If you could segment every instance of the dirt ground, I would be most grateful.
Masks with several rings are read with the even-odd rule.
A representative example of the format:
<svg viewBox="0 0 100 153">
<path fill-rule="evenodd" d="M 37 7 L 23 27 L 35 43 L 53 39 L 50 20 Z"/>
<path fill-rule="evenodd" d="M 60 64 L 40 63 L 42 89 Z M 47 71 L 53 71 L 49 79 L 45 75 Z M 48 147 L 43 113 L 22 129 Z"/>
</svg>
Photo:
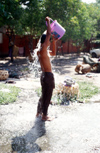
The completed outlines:
<svg viewBox="0 0 100 153">
<path fill-rule="evenodd" d="M 10 78 L 7 80 L 14 80 L 16 84 L 11 84 L 21 88 L 21 92 L 16 102 L 12 104 L 6 105 L 1 105 L 0 108 L 0 153 L 36 153 L 34 152 L 41 153 L 96 153 L 100 153 L 100 124 L 99 120 L 100 112 L 100 98 L 99 100 L 100 95 L 98 95 L 94 98 L 91 99 L 90 103 L 84 104 L 78 103 L 74 103 L 68 106 L 64 106 L 50 105 L 49 110 L 49 115 L 54 118 L 51 122 L 45 122 L 41 121 L 41 118 L 36 118 L 35 116 L 38 102 L 38 98 L 34 90 L 40 86 L 39 78 L 33 78 L 33 76 L 30 72 L 25 73 L 22 69 L 26 70 L 27 63 L 25 58 L 17 58 L 12 65 L 8 60 L 0 60 L 0 68 L 4 68 L 9 70 L 12 72 L 13 69 L 20 77 L 20 79 L 16 78 Z M 100 88 L 100 80 L 99 78 L 100 74 L 91 72 L 91 78 L 85 75 L 79 75 L 74 71 L 75 67 L 78 63 L 82 63 L 83 55 L 79 57 L 75 55 L 67 55 L 65 56 L 61 56 L 60 58 L 56 57 L 57 58 L 52 59 L 53 71 L 55 76 L 55 80 L 56 84 L 62 82 L 66 76 L 72 77 L 75 81 L 80 80 L 84 80 L 90 82 L 92 82 Z M 5 81 L 1 81 L 0 83 L 5 83 Z"/>
</svg>

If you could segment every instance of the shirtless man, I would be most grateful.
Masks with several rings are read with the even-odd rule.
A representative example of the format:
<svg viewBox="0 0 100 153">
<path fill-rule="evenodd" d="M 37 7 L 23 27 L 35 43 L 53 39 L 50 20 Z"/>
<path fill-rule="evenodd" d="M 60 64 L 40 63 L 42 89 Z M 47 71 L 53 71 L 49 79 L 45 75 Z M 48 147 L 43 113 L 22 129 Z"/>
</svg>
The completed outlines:
<svg viewBox="0 0 100 153">
<path fill-rule="evenodd" d="M 44 34 L 42 35 L 41 40 L 41 47 L 40 51 L 37 52 L 37 53 L 41 67 L 42 71 L 41 79 L 42 93 L 42 94 L 39 100 L 37 110 L 37 116 L 36 114 L 37 118 L 40 114 L 42 116 L 42 120 L 46 121 L 50 121 L 51 120 L 50 117 L 47 116 L 48 109 L 50 102 L 52 96 L 53 88 L 55 88 L 54 76 L 53 75 L 51 65 L 49 54 L 52 56 L 55 56 L 56 54 L 56 41 L 58 40 L 53 37 L 53 48 L 51 52 L 50 50 L 48 55 L 47 47 L 50 45 L 51 30 L 50 23 L 50 18 L 48 17 L 46 17 L 47 25 L 48 25 L 47 27 L 47 31 L 46 35 Z"/>
</svg>

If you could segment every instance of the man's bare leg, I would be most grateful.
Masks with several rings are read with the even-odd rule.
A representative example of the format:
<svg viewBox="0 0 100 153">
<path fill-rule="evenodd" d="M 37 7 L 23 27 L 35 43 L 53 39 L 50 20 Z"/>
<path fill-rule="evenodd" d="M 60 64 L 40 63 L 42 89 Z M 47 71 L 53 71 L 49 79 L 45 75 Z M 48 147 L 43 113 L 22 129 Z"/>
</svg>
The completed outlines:
<svg viewBox="0 0 100 153">
<path fill-rule="evenodd" d="M 37 112 L 36 117 L 39 117 L 41 115 L 38 113 Z"/>
<path fill-rule="evenodd" d="M 38 104 L 36 117 L 38 117 L 42 115 L 42 110 L 41 103 L 41 99 L 40 97 Z"/>
<path fill-rule="evenodd" d="M 42 116 L 42 113 L 37 112 L 36 117 Z"/>
</svg>

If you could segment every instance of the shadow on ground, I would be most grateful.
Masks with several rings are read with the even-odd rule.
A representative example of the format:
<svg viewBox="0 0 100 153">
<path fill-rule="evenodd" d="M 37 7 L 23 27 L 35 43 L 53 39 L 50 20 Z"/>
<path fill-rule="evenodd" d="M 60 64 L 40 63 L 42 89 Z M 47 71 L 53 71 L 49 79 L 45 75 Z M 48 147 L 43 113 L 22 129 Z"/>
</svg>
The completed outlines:
<svg viewBox="0 0 100 153">
<path fill-rule="evenodd" d="M 11 143 L 12 149 L 12 153 L 15 152 L 13 153 L 18 152 L 20 153 L 25 152 L 23 153 L 27 152 L 30 153 L 34 153 L 38 151 L 41 151 L 41 149 L 38 145 L 38 144 L 35 143 L 38 138 L 42 136 L 46 133 L 45 126 L 45 122 L 40 119 L 42 118 L 36 118 L 33 128 L 25 135 L 23 136 L 18 136 L 20 137 L 17 136 L 13 138 L 12 139 L 12 145 Z"/>
<path fill-rule="evenodd" d="M 11 61 L 5 58 L 6 59 L 0 59 L 0 69 L 4 70 L 8 70 L 8 71 L 10 75 L 9 77 L 14 78 L 12 77 L 19 78 L 25 74 L 23 73 L 27 74 L 25 73 L 30 73 L 28 69 L 29 68 L 29 64 L 27 58 L 25 57 L 19 58 L 21 57 L 17 58 L 16 58 L 13 63 L 9 62 Z M 63 56 L 58 58 L 56 58 L 56 57 L 51 60 L 54 72 L 59 73 L 61 75 L 63 75 L 67 73 L 67 74 L 71 72 L 70 68 L 72 67 L 70 66 L 74 66 L 78 64 L 76 63 L 80 60 L 78 60 L 78 56 L 74 56 L 73 58 L 73 56 L 69 57 L 70 56 L 65 57 L 67 56 Z"/>
<path fill-rule="evenodd" d="M 66 59 L 63 55 L 63 57 L 55 58 L 52 60 L 52 64 L 54 68 L 55 72 L 57 72 L 62 75 L 66 74 L 71 73 L 72 70 L 71 69 L 72 66 L 76 66 L 77 65 L 79 61 L 77 56 L 73 57 L 74 56 L 70 57 L 66 57 Z"/>
<path fill-rule="evenodd" d="M 28 62 L 26 57 L 18 57 L 20 58 L 16 58 L 13 62 L 10 62 L 10 60 L 5 58 L 6 59 L 1 58 L 3 59 L 0 59 L 0 70 L 7 70 L 9 73 L 9 77 L 12 78 L 18 78 L 19 79 L 22 75 L 23 77 L 24 73 L 28 72 Z"/>
</svg>

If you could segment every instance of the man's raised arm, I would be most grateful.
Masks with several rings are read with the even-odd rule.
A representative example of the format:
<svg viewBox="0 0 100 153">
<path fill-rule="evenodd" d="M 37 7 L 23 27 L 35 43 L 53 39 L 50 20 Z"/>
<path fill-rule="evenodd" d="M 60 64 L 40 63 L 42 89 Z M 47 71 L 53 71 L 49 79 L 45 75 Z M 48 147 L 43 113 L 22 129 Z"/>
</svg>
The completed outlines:
<svg viewBox="0 0 100 153">
<path fill-rule="evenodd" d="M 56 54 L 56 43 L 58 39 L 57 39 L 53 37 L 52 45 L 53 43 L 52 48 L 53 49 L 49 52 L 51 56 L 55 56 Z"/>
</svg>

